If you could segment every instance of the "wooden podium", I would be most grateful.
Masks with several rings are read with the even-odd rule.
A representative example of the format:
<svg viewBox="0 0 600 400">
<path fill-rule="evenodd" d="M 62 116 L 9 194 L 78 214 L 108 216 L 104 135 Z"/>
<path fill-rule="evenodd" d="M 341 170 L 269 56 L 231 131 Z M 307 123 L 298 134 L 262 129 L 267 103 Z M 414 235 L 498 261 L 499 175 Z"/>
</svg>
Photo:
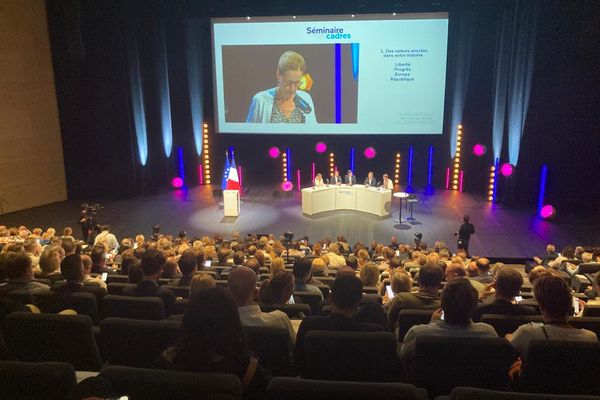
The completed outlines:
<svg viewBox="0 0 600 400">
<path fill-rule="evenodd" d="M 224 206 L 224 217 L 235 217 L 239 216 L 240 210 L 240 195 L 239 190 L 223 190 Z"/>
</svg>

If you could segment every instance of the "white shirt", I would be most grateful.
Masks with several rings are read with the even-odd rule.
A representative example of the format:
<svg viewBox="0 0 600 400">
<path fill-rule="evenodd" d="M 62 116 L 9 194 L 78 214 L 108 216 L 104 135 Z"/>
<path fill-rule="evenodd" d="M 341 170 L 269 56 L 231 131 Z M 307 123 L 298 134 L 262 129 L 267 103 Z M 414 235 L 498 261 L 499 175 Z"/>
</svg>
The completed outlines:
<svg viewBox="0 0 600 400">
<path fill-rule="evenodd" d="M 318 177 L 315 177 L 314 184 L 314 186 L 323 186 L 324 184 L 323 179 Z"/>
<path fill-rule="evenodd" d="M 511 344 L 521 353 L 525 355 L 532 340 L 559 340 L 574 341 L 597 342 L 598 338 L 594 332 L 583 329 L 578 329 L 570 327 L 551 324 L 535 323 L 530 323 L 521 326 L 515 331 L 511 340 Z"/>
<path fill-rule="evenodd" d="M 107 243 L 108 249 L 109 252 L 115 250 L 119 247 L 119 244 L 116 238 L 116 236 L 108 231 L 103 231 L 97 235 L 94 242 L 94 245 L 97 245 L 99 241 L 105 238 Z"/>
<path fill-rule="evenodd" d="M 290 338 L 290 343 L 294 344 L 296 339 L 296 335 L 289 318 L 284 312 L 277 310 L 267 313 L 261 311 L 260 307 L 256 304 L 238 307 L 238 309 L 242 326 L 270 326 L 283 328 L 288 330 Z"/>
<path fill-rule="evenodd" d="M 387 179 L 387 185 L 384 180 L 382 183 L 382 187 L 389 190 L 393 190 L 394 185 L 391 179 Z"/>
</svg>

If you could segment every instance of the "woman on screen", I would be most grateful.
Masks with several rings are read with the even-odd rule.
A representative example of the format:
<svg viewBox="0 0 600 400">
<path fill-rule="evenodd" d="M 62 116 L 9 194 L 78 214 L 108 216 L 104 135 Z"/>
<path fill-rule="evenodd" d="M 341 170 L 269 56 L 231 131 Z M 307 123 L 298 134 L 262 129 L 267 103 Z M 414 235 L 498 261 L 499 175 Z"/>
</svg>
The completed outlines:
<svg viewBox="0 0 600 400">
<path fill-rule="evenodd" d="M 265 123 L 316 123 L 314 105 L 311 96 L 306 92 L 298 89 L 305 70 L 305 61 L 301 55 L 293 51 L 286 51 L 279 59 L 276 73 L 277 81 L 277 87 L 256 93 L 253 98 L 249 110 L 246 122 Z"/>
</svg>

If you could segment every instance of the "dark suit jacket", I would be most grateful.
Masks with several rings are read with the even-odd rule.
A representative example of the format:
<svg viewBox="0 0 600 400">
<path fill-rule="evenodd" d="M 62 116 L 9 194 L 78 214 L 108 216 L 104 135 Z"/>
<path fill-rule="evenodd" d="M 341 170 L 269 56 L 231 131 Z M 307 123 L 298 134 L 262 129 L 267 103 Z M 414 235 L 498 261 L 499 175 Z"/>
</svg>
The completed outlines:
<svg viewBox="0 0 600 400">
<path fill-rule="evenodd" d="M 477 306 L 472 317 L 473 321 L 478 322 L 480 321 L 482 315 L 487 314 L 514 315 L 536 315 L 538 314 L 535 308 L 518 304 L 512 304 L 511 302 L 501 299 L 497 299 L 488 304 L 484 303 Z"/>
<path fill-rule="evenodd" d="M 383 331 L 382 326 L 368 323 L 359 323 L 338 314 L 331 314 L 328 316 L 310 316 L 303 319 L 297 334 L 294 356 L 295 363 L 299 371 L 302 369 L 305 355 L 305 341 L 306 335 L 310 330 L 333 331 L 355 331 L 362 332 Z"/>
<path fill-rule="evenodd" d="M 148 280 L 142 280 L 134 287 L 126 287 L 123 291 L 123 295 L 141 297 L 158 297 L 162 298 L 164 305 L 166 314 L 169 315 L 172 307 L 176 300 L 176 296 L 171 290 L 160 287 L 157 282 Z"/>
<path fill-rule="evenodd" d="M 337 178 L 335 175 L 331 176 L 330 183 L 333 184 L 339 184 L 343 183 L 343 178 L 341 176 L 337 176 Z"/>
<path fill-rule="evenodd" d="M 344 182 L 347 184 L 352 184 L 352 185 L 356 184 L 356 176 L 354 175 L 351 177 L 350 178 L 347 174 L 344 178 Z"/>
<path fill-rule="evenodd" d="M 365 185 L 368 185 L 372 187 L 376 187 L 377 185 L 377 181 L 375 177 L 373 177 L 370 181 L 368 177 L 367 177 L 364 182 Z"/>
<path fill-rule="evenodd" d="M 96 296 L 97 300 L 101 300 L 105 296 L 107 295 L 107 291 L 105 288 L 95 285 L 90 285 L 80 284 L 72 282 L 65 282 L 56 284 L 52 287 L 52 291 L 56 293 L 66 293 L 85 292 L 92 293 Z"/>
</svg>

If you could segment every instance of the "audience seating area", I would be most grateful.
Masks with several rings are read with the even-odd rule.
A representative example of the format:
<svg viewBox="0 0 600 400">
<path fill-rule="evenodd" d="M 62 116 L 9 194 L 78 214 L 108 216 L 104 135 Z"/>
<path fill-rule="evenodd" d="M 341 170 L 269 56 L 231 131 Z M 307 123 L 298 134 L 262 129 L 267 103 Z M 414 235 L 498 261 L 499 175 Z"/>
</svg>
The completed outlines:
<svg viewBox="0 0 600 400">
<path fill-rule="evenodd" d="M 246 346 L 272 378 L 262 398 L 274 400 L 315 399 L 439 399 L 464 400 L 485 398 L 502 400 L 549 399 L 599 399 L 600 389 L 600 344 L 549 340 L 532 341 L 526 357 L 519 359 L 519 353 L 504 336 L 527 324 L 544 322 L 523 265 L 497 265 L 488 272 L 493 277 L 496 268 L 515 268 L 523 277 L 520 294 L 538 313 L 533 315 L 482 314 L 480 321 L 494 328 L 498 338 L 433 337 L 425 335 L 417 337 L 413 366 L 401 365 L 399 351 L 411 327 L 431 322 L 434 309 L 400 309 L 393 330 L 383 321 L 380 332 L 310 330 L 305 338 L 305 359 L 301 370 L 297 369 L 288 330 L 269 326 L 242 326 Z M 39 312 L 17 311 L 3 316 L 0 327 L 0 397 L 8 399 L 66 399 L 68 394 L 95 390 L 93 384 L 106 385 L 115 394 L 126 394 L 131 399 L 247 398 L 243 393 L 243 382 L 235 375 L 182 372 L 156 369 L 156 361 L 164 350 L 176 344 L 182 333 L 182 321 L 190 303 L 190 286 L 180 286 L 169 276 L 156 280 L 159 287 L 174 294 L 176 301 L 168 308 L 163 298 L 156 296 L 141 297 L 123 295 L 137 286 L 128 275 L 120 274 L 118 268 L 110 271 L 106 280 L 106 292 L 99 296 L 93 292 L 62 293 L 57 291 L 38 293 L 18 289 L 0 296 L 8 301 L 37 307 Z M 357 243 L 353 251 L 340 252 L 346 264 L 358 263 L 354 270 L 347 266 L 328 264 L 326 275 L 312 276 L 309 283 L 320 290 L 293 290 L 294 303 L 258 303 L 262 312 L 281 311 L 290 319 L 296 332 L 302 318 L 329 315 L 335 310 L 331 300 L 337 276 L 350 273 L 366 280 L 359 271 L 376 258 L 379 276 L 375 285 L 363 280 L 363 292 L 355 318 L 378 324 L 373 308 L 386 318 L 392 302 L 385 290 L 395 272 L 389 267 L 393 262 L 378 246 L 370 249 Z M 184 244 L 213 262 L 212 269 L 195 272 L 209 275 L 214 286 L 229 288 L 228 277 L 236 266 L 231 262 L 221 266 L 217 254 L 225 241 L 208 238 L 187 241 L 164 237 L 144 245 L 161 249 L 176 261 L 183 252 L 175 249 Z M 568 322 L 572 327 L 590 330 L 600 337 L 600 306 L 583 291 L 574 293 L 584 307 L 578 316 L 569 316 Z M 269 255 L 257 271 L 257 294 L 276 274 L 270 268 L 273 259 L 282 255 L 286 261 L 281 271 L 294 273 L 294 261 L 303 256 L 286 256 L 271 237 L 268 248 L 259 250 Z M 413 294 L 419 290 L 419 266 L 409 266 L 415 252 L 425 255 L 439 252 L 443 247 L 427 251 L 396 243 L 396 247 L 407 251 L 398 268 L 409 274 Z M 244 252 L 246 260 L 254 257 L 258 238 L 241 239 L 236 236 L 228 245 Z M 77 387 L 75 371 L 92 371 L 96 377 L 82 382 L 90 386 Z M 600 268 L 580 263 L 578 271 L 594 281 Z M 454 261 L 438 257 L 437 265 L 445 275 Z M 508 373 L 518 360 L 522 362 L 520 378 L 515 379 Z M 309 246 L 301 250 L 296 243 L 291 246 L 316 259 L 328 253 L 315 255 Z M 557 271 L 572 288 L 574 276 Z M 468 274 L 477 260 L 462 260 Z M 487 292 L 479 292 L 481 305 L 486 302 Z M 322 248 L 333 245 L 326 240 L 321 242 Z M 439 286 L 441 291 L 447 284 L 445 278 Z"/>
</svg>

